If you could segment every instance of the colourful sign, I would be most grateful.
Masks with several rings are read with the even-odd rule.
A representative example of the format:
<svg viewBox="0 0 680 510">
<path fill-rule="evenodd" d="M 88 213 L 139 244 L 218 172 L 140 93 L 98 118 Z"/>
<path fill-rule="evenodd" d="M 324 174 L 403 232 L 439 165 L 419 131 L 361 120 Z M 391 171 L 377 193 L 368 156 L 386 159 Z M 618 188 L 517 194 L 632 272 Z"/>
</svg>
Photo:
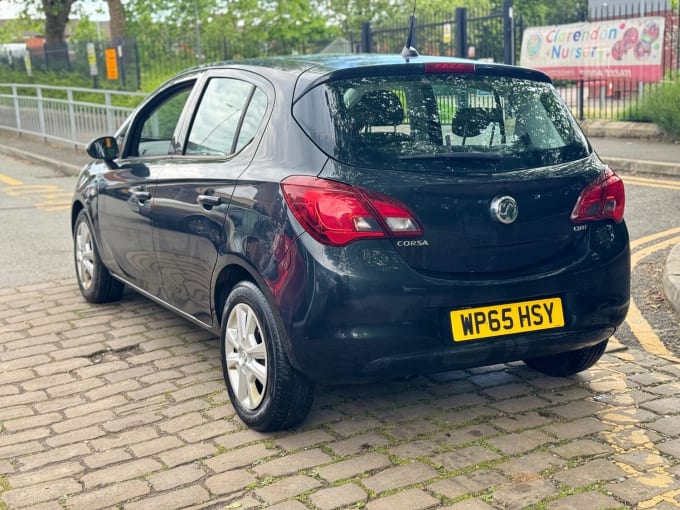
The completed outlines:
<svg viewBox="0 0 680 510">
<path fill-rule="evenodd" d="M 105 51 L 105 64 L 107 79 L 110 80 L 116 80 L 119 78 L 118 69 L 118 64 L 117 53 L 115 48 L 106 48 Z"/>
<path fill-rule="evenodd" d="M 94 43 L 88 42 L 86 46 L 89 70 L 91 76 L 97 76 L 98 74 L 97 62 Z"/>
<path fill-rule="evenodd" d="M 546 73 L 554 79 L 575 80 L 606 79 L 623 79 L 647 82 L 656 82 L 662 79 L 662 64 L 665 21 L 664 17 L 648 17 L 632 19 L 603 21 L 554 26 L 532 27 L 526 29 L 523 35 L 520 65 L 540 70 Z"/>
<path fill-rule="evenodd" d="M 442 42 L 447 44 L 451 42 L 452 32 L 452 25 L 449 23 L 447 23 L 443 25 L 443 33 Z"/>
</svg>

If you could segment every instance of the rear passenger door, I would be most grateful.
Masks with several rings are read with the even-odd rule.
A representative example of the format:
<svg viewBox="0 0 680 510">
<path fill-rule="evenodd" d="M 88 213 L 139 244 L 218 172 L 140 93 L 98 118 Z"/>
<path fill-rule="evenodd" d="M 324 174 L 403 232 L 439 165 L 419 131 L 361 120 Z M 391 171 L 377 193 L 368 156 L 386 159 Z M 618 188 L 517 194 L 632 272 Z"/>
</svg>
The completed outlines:
<svg viewBox="0 0 680 510">
<path fill-rule="evenodd" d="M 227 252 L 226 214 L 237 179 L 252 160 L 273 93 L 268 82 L 254 74 L 240 71 L 208 71 L 198 85 L 202 89 L 193 106 L 193 115 L 187 119 L 181 135 L 182 145 L 172 164 L 164 169 L 163 176 L 156 189 L 153 222 L 154 243 L 160 267 L 165 297 L 169 304 L 206 325 L 212 325 L 211 304 L 211 287 L 212 275 L 218 256 Z"/>
</svg>

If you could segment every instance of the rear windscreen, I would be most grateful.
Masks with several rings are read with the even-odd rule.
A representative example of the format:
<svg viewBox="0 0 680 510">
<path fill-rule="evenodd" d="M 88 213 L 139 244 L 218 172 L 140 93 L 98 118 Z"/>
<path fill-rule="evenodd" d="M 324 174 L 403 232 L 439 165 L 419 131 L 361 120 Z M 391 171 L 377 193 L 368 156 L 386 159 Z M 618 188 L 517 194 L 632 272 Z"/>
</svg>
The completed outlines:
<svg viewBox="0 0 680 510">
<path fill-rule="evenodd" d="M 562 100 L 550 84 L 510 78 L 481 76 L 473 74 L 424 74 L 404 76 L 377 76 L 329 81 L 313 87 L 296 102 L 293 112 L 296 119 L 316 144 L 331 157 L 343 163 L 357 166 L 422 171 L 442 171 L 463 170 L 492 172 L 514 170 L 563 163 L 583 158 L 589 154 L 588 144 Z"/>
</svg>

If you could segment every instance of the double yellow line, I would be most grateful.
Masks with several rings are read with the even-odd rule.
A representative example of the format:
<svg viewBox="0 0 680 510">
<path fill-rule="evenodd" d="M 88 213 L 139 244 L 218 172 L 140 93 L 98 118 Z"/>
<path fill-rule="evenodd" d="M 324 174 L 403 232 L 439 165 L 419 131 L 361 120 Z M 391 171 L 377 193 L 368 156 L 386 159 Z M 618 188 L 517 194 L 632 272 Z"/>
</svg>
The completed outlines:
<svg viewBox="0 0 680 510">
<path fill-rule="evenodd" d="M 680 363 L 680 358 L 675 357 L 666 347 L 644 317 L 633 299 L 631 298 L 629 311 L 626 320 L 633 334 L 647 352 Z M 663 250 L 680 242 L 680 226 L 635 240 L 630 243 L 631 251 L 631 273 L 642 260 L 656 251 Z"/>
<path fill-rule="evenodd" d="M 623 175 L 622 178 L 625 184 L 630 184 L 665 189 L 680 190 L 680 180 L 669 180 L 646 178 L 634 176 L 629 176 Z"/>
</svg>

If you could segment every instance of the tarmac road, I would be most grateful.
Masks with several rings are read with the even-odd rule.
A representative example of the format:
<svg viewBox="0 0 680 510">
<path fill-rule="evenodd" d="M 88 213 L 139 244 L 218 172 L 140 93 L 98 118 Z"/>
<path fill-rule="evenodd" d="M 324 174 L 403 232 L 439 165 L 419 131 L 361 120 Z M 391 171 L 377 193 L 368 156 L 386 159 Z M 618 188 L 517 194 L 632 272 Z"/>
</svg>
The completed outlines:
<svg viewBox="0 0 680 510">
<path fill-rule="evenodd" d="M 71 251 L 72 247 L 69 225 L 69 213 L 72 191 L 75 185 L 75 178 L 57 173 L 52 169 L 29 161 L 0 154 L 0 237 L 3 241 L 0 247 L 0 287 L 12 287 L 74 276 Z"/>
</svg>

